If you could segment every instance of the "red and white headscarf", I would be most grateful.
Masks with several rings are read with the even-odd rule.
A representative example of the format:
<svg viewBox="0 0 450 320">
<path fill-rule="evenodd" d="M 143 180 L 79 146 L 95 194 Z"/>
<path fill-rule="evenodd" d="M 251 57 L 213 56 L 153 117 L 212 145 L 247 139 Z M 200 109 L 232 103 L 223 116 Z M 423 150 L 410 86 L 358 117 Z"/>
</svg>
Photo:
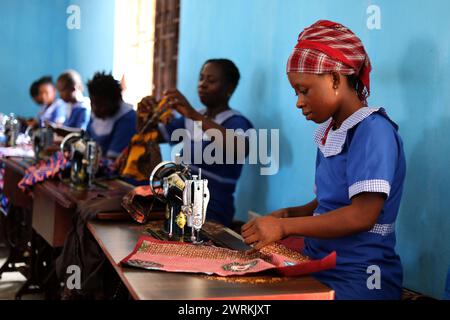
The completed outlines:
<svg viewBox="0 0 450 320">
<path fill-rule="evenodd" d="M 298 42 L 288 60 L 287 67 L 287 72 L 297 72 L 317 74 L 322 74 L 336 72 L 345 75 L 356 75 L 362 83 L 358 88 L 358 95 L 360 99 L 365 102 L 370 94 L 370 76 L 371 66 L 369 58 L 360 39 L 350 30 L 342 25 L 331 21 L 321 20 L 304 29 L 298 37 Z"/>
</svg>

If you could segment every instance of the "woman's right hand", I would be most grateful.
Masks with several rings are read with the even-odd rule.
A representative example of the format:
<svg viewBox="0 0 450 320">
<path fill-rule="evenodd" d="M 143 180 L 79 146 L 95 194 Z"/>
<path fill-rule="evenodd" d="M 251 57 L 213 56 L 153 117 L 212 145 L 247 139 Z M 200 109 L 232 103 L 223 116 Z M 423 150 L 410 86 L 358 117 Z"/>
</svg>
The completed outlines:
<svg viewBox="0 0 450 320">
<path fill-rule="evenodd" d="M 146 114 L 151 113 L 154 109 L 154 108 L 158 103 L 155 97 L 151 96 L 147 96 L 143 98 L 142 99 L 138 104 L 137 109 L 137 110 L 139 114 L 145 113 Z"/>
</svg>

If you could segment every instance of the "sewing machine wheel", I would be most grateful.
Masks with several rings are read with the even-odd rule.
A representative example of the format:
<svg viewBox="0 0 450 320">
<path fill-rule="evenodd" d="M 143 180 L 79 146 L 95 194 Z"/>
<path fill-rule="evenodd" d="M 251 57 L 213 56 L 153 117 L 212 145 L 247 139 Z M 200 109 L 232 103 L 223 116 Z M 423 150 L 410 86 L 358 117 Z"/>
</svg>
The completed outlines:
<svg viewBox="0 0 450 320">
<path fill-rule="evenodd" d="M 152 172 L 149 179 L 149 185 L 152 192 L 158 199 L 164 203 L 168 200 L 164 197 L 163 190 L 163 184 L 164 178 L 168 177 L 174 173 L 179 172 L 185 170 L 182 166 L 179 165 L 174 162 L 166 161 L 167 162 L 162 162 L 155 167 Z"/>
</svg>

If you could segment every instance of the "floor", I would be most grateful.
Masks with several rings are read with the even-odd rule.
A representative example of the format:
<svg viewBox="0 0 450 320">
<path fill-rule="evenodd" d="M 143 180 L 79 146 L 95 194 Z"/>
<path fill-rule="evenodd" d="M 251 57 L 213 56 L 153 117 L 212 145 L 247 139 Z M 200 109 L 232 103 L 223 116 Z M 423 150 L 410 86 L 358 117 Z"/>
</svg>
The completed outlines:
<svg viewBox="0 0 450 320">
<path fill-rule="evenodd" d="M 14 300 L 16 293 L 26 281 L 25 277 L 19 272 L 9 272 L 3 274 L 0 279 L 0 300 Z M 5 263 L 8 253 L 5 247 L 0 243 L 0 267 Z M 22 300 L 42 300 L 44 299 L 43 295 L 39 294 L 34 294 L 30 295 L 22 296 Z"/>
</svg>

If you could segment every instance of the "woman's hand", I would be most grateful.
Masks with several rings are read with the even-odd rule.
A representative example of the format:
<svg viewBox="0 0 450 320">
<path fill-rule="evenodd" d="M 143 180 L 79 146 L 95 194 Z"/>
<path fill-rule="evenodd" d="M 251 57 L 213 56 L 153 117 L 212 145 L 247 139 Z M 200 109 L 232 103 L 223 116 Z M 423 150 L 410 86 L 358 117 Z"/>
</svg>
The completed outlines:
<svg viewBox="0 0 450 320">
<path fill-rule="evenodd" d="M 182 115 L 187 118 L 194 120 L 201 120 L 202 115 L 195 110 L 181 92 L 175 89 L 165 91 L 162 98 L 167 100 L 168 107 L 174 109 Z"/>
<path fill-rule="evenodd" d="M 143 98 L 142 99 L 138 104 L 138 106 L 137 108 L 138 114 L 151 114 L 158 103 L 156 99 L 152 96 L 147 96 Z"/>
<path fill-rule="evenodd" d="M 241 232 L 246 244 L 253 245 L 253 248 L 258 250 L 269 244 L 282 239 L 284 236 L 281 219 L 275 217 L 269 214 L 268 216 L 257 218 L 249 222 L 242 227 L 242 232 Z"/>
</svg>

